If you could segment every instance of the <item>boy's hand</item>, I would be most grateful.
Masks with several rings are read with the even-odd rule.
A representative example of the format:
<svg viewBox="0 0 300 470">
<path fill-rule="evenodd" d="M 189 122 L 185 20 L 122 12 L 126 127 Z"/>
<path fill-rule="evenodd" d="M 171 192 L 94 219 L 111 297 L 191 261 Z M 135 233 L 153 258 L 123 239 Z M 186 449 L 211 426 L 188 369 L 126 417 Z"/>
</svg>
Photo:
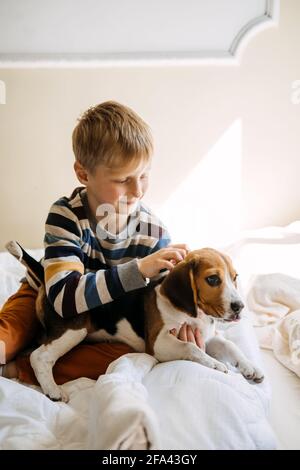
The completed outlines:
<svg viewBox="0 0 300 470">
<path fill-rule="evenodd" d="M 177 248 L 184 249 L 186 251 L 186 255 L 187 254 L 191 251 L 187 244 L 170 244 L 169 243 L 168 248 L 172 247 L 173 248 Z"/>
<path fill-rule="evenodd" d="M 175 336 L 180 340 L 186 342 L 190 342 L 194 344 L 204 351 L 205 351 L 205 343 L 201 334 L 201 333 L 200 329 L 196 327 L 194 331 L 191 326 L 184 323 L 181 327 L 178 334 L 177 335 L 177 331 L 175 328 L 171 330 L 170 329 L 170 334 L 174 335 Z"/>
<path fill-rule="evenodd" d="M 144 278 L 151 278 L 159 274 L 160 270 L 165 269 L 171 270 L 178 263 L 184 259 L 188 252 L 187 246 L 182 244 L 176 245 L 171 245 L 143 258 L 137 260 L 138 266 L 139 269 Z"/>
</svg>

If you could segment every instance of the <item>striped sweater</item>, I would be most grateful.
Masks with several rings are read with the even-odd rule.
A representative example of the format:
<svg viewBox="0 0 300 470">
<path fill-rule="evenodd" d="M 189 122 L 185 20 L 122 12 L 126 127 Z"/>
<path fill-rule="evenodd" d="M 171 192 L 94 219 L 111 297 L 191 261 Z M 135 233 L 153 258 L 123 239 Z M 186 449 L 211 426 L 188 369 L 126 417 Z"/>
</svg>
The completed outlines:
<svg viewBox="0 0 300 470">
<path fill-rule="evenodd" d="M 139 202 L 137 210 L 128 218 L 126 228 L 116 236 L 111 233 L 103 227 L 99 231 L 99 226 L 89 211 L 86 188 L 81 187 L 75 189 L 70 198 L 64 197 L 55 202 L 50 209 L 46 222 L 44 267 L 46 291 L 49 300 L 58 314 L 65 318 L 71 317 L 112 301 L 120 297 L 126 292 L 146 286 L 147 282 L 140 273 L 137 264 L 137 258 L 142 258 L 170 244 L 169 234 L 162 224 L 143 203 Z"/>
</svg>

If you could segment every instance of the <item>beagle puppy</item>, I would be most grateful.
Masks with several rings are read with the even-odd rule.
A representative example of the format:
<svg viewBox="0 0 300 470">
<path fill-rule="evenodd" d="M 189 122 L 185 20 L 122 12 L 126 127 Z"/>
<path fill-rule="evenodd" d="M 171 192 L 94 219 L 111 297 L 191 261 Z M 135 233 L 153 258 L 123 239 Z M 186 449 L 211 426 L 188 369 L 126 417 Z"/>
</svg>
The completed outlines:
<svg viewBox="0 0 300 470">
<path fill-rule="evenodd" d="M 139 352 L 147 352 L 161 362 L 176 360 L 189 360 L 225 373 L 229 372 L 225 363 L 235 366 L 246 379 L 261 382 L 264 378 L 263 373 L 249 361 L 234 343 L 225 339 L 217 330 L 218 322 L 236 322 L 240 320 L 243 303 L 237 291 L 236 279 L 237 275 L 228 256 L 210 248 L 199 249 L 191 252 L 164 277 L 158 281 L 150 283 L 147 287 L 126 293 L 119 299 L 66 320 L 56 313 L 46 296 L 45 291 L 43 272 L 39 263 L 26 253 L 20 245 L 11 241 L 7 246 L 8 251 L 26 266 L 30 274 L 40 285 L 36 303 L 37 316 L 45 328 L 45 338 L 41 346 L 32 352 L 30 358 L 31 365 L 44 393 L 52 400 L 69 401 L 65 391 L 55 383 L 52 370 L 56 361 L 83 340 L 96 342 L 107 341 L 125 342 Z M 181 341 L 169 332 L 174 329 L 179 330 L 184 323 L 194 328 L 199 328 L 205 342 L 206 350 L 201 349 L 193 343 Z"/>
</svg>

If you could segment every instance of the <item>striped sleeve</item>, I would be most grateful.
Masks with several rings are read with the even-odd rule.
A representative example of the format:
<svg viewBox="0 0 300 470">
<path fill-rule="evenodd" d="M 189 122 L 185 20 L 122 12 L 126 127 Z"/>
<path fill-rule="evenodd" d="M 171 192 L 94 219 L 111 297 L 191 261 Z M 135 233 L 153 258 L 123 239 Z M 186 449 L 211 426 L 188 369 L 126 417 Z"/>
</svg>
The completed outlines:
<svg viewBox="0 0 300 470">
<path fill-rule="evenodd" d="M 46 223 L 44 268 L 45 272 L 45 281 L 47 297 L 57 313 L 66 319 L 106 303 L 113 301 L 128 291 L 144 287 L 146 283 L 138 268 L 136 258 L 123 264 L 107 269 L 101 269 L 94 273 L 85 273 L 85 255 L 82 249 L 82 230 L 76 216 L 68 206 L 55 203 L 51 208 Z"/>
<path fill-rule="evenodd" d="M 171 242 L 171 238 L 169 233 L 166 227 L 158 217 L 152 213 L 152 212 L 143 202 L 141 205 L 141 213 L 139 227 L 140 233 L 147 237 L 150 237 L 154 242 L 151 249 L 147 254 L 151 254 L 159 250 L 168 246 Z"/>
<path fill-rule="evenodd" d="M 166 247 L 171 243 L 171 239 L 170 235 L 165 227 L 160 222 L 159 229 L 159 236 L 157 242 L 154 246 L 151 251 L 151 253 L 153 253 L 161 249 Z"/>
<path fill-rule="evenodd" d="M 166 232 L 165 231 L 164 237 L 160 238 L 157 242 L 155 246 L 152 248 L 151 253 L 153 253 L 161 249 L 166 247 L 170 244 L 171 240 L 171 239 L 168 233 Z"/>
<path fill-rule="evenodd" d="M 163 248 L 167 247 L 171 242 L 171 238 L 167 230 L 163 229 L 161 232 L 160 237 L 154 247 L 152 248 L 151 253 L 154 253 Z M 163 268 L 157 276 L 155 276 L 154 280 L 157 280 L 163 277 L 167 274 L 168 270 Z"/>
</svg>

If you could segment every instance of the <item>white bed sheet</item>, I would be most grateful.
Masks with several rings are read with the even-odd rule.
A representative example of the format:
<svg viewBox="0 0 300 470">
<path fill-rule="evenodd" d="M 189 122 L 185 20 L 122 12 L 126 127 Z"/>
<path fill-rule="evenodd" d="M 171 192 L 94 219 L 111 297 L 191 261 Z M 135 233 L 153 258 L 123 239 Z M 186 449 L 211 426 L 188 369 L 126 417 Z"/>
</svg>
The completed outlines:
<svg viewBox="0 0 300 470">
<path fill-rule="evenodd" d="M 259 274 L 278 273 L 300 279 L 300 221 L 296 221 L 286 227 L 267 227 L 263 229 L 245 232 L 241 238 L 225 249 L 233 259 L 240 275 L 239 280 L 245 299 L 254 279 Z M 271 387 L 272 393 L 269 421 L 276 435 L 280 449 L 293 449 L 300 450 L 300 378 L 294 373 L 282 365 L 275 357 L 272 351 L 265 349 L 261 349 L 262 357 Z M 258 339 L 261 335 L 259 328 L 255 328 Z"/>
<path fill-rule="evenodd" d="M 70 396 L 69 404 L 52 402 L 38 390 L 7 379 L 0 378 L 0 449 L 160 449 L 276 449 L 277 441 L 267 418 L 270 401 L 268 381 L 258 384 L 249 383 L 238 373 L 230 371 L 228 375 L 188 361 L 177 361 L 154 365 L 152 356 L 137 353 L 125 355 L 110 365 L 108 373 L 95 381 L 83 378 L 68 383 L 63 386 Z M 247 355 L 261 365 L 258 348 L 251 325 L 245 320 L 227 331 L 229 337 L 240 345 Z"/>
<path fill-rule="evenodd" d="M 278 445 L 282 448 L 300 448 L 296 435 L 300 435 L 299 402 L 296 398 L 300 381 L 295 375 L 296 381 L 290 378 L 291 373 L 278 363 L 277 369 L 272 363 L 273 359 L 268 352 L 263 352 L 267 374 L 270 379 L 258 385 L 250 384 L 233 370 L 228 376 L 195 364 L 183 361 L 157 365 L 137 380 L 142 362 L 130 357 L 134 377 L 127 376 L 120 381 L 120 376 L 113 372 L 99 378 L 97 382 L 84 378 L 69 383 L 64 386 L 72 398 L 69 404 L 51 402 L 37 390 L 6 379 L 0 379 L 0 449 L 68 449 L 105 448 L 105 422 L 107 426 L 107 406 L 100 407 L 101 401 L 106 399 L 102 392 L 105 387 L 113 387 L 117 396 L 126 382 L 127 390 L 135 390 L 137 400 L 132 410 L 142 426 L 151 426 L 146 430 L 153 436 L 153 445 L 165 449 L 274 449 Z M 258 272 L 266 272 L 263 266 L 253 266 L 254 256 L 252 250 L 255 245 L 247 238 L 246 243 L 236 242 L 229 250 L 239 267 L 242 288 L 246 289 L 249 278 Z M 17 278 L 23 274 L 23 268 L 8 254 L 0 253 L 0 305 L 18 286 Z M 227 330 L 229 337 L 238 343 L 245 353 L 259 364 L 261 357 L 251 324 L 246 320 Z M 270 419 L 273 431 L 267 420 L 270 404 L 270 383 L 273 389 Z M 108 422 L 120 419 L 112 408 Z M 119 436 L 114 435 L 109 446 L 117 445 Z M 136 448 L 143 448 L 143 435 L 140 443 L 129 444 Z M 287 395 L 289 403 L 284 399 L 283 394 Z M 38 259 L 41 255 L 40 251 L 35 254 Z M 283 381 L 286 386 L 278 387 Z M 262 251 L 259 245 L 260 261 Z"/>
<path fill-rule="evenodd" d="M 278 449 L 291 450 L 300 450 L 300 381 L 299 377 L 281 364 L 274 356 L 271 350 L 262 350 L 262 355 L 264 366 L 268 376 L 272 391 L 269 420 L 270 423 L 275 432 L 278 443 Z"/>
</svg>

